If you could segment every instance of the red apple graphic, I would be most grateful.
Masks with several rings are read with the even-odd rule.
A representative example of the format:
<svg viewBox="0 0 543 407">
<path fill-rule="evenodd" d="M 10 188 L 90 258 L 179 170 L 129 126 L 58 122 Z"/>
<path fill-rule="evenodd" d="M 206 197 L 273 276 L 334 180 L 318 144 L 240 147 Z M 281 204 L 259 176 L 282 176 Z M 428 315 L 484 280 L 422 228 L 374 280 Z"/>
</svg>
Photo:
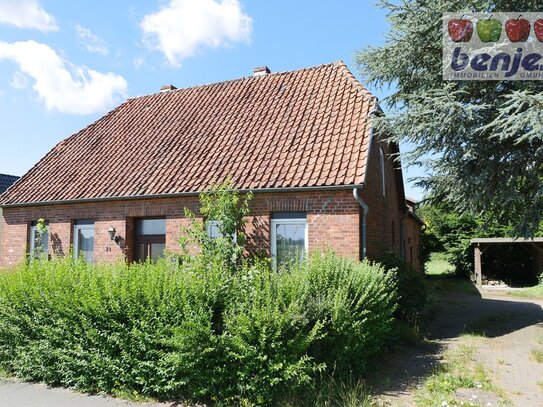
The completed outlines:
<svg viewBox="0 0 543 407">
<path fill-rule="evenodd" d="M 506 32 L 508 37 L 511 42 L 524 42 L 528 39 L 530 32 L 530 28 L 531 28 L 529 20 L 519 18 L 522 16 L 520 16 L 516 19 L 510 19 L 506 22 L 505 27 Z"/>
<path fill-rule="evenodd" d="M 448 31 L 451 38 L 454 42 L 467 42 L 471 39 L 473 32 L 473 23 L 469 20 L 461 18 L 462 19 L 453 19 L 449 21 L 448 26 Z"/>
<path fill-rule="evenodd" d="M 534 31 L 539 42 L 543 42 L 543 19 L 539 19 L 535 21 L 534 26 Z"/>
</svg>

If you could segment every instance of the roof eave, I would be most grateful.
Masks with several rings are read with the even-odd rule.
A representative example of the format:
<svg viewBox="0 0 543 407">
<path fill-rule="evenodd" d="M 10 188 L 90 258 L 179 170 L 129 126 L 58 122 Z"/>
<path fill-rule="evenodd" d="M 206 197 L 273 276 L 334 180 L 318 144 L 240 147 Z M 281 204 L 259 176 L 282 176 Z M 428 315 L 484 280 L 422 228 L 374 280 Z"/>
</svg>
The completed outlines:
<svg viewBox="0 0 543 407">
<path fill-rule="evenodd" d="M 10 204 L 0 203 L 0 208 L 10 208 L 36 206 L 59 205 L 63 205 L 85 203 L 92 203 L 116 201 L 146 200 L 151 199 L 161 199 L 187 197 L 192 197 L 197 196 L 208 191 L 196 191 L 194 192 L 186 192 L 166 194 L 139 195 L 107 197 L 87 198 L 67 200 L 60 200 L 33 202 L 10 203 Z M 294 187 L 278 188 L 266 188 L 244 189 L 236 190 L 241 193 L 252 193 L 256 194 L 267 193 L 282 193 L 301 192 L 324 191 L 351 190 L 354 188 L 363 188 L 364 184 L 360 184 L 335 185 L 325 186 Z"/>
</svg>

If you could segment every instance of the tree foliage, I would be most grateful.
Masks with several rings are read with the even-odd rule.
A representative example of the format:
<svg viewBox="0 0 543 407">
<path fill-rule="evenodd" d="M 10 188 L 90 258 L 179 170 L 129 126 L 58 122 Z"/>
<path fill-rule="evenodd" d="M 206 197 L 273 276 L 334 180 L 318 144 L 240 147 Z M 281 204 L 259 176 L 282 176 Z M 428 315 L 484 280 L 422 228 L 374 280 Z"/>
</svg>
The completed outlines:
<svg viewBox="0 0 543 407">
<path fill-rule="evenodd" d="M 400 1 L 380 0 L 378 5 L 387 10 L 391 30 L 384 46 L 371 47 L 357 54 L 357 61 L 367 84 L 378 88 L 389 86 L 395 90 L 386 102 L 392 113 L 377 120 L 378 128 L 396 142 L 405 141 L 413 143 L 416 147 L 406 158 L 412 163 L 425 163 L 431 171 L 427 178 L 420 180 L 420 184 L 432 191 L 438 200 L 446 198 L 460 211 L 478 214 L 489 212 L 503 224 L 513 224 L 516 234 L 529 235 L 534 233 L 543 217 L 543 81 L 443 81 L 442 76 L 442 12 L 460 12 L 537 11 L 543 9 L 543 1 L 480 0 L 468 2 L 457 0 L 422 0 Z"/>
<path fill-rule="evenodd" d="M 454 267 L 457 274 L 465 276 L 469 275 L 473 269 L 473 250 L 470 243 L 471 239 L 485 237 L 513 237 L 514 229 L 510 226 L 497 223 L 492 215 L 487 213 L 483 216 L 477 216 L 467 213 L 458 213 L 453 206 L 445 201 L 439 204 L 431 205 L 427 204 L 420 207 L 418 212 L 424 221 L 426 226 L 423 235 L 423 250 L 430 252 L 443 252 L 447 253 L 449 260 Z"/>
<path fill-rule="evenodd" d="M 182 230 L 182 236 L 179 241 L 181 249 L 181 262 L 201 261 L 207 266 L 217 263 L 228 270 L 234 271 L 241 261 L 245 250 L 246 239 L 244 218 L 249 212 L 249 205 L 253 195 L 249 193 L 242 197 L 239 192 L 233 189 L 230 182 L 228 181 L 214 187 L 200 195 L 200 212 L 203 217 L 201 221 L 194 213 L 185 207 L 185 217 L 190 220 L 190 225 Z M 217 226 L 219 236 L 210 236 L 207 227 L 212 223 Z M 195 249 L 201 251 L 196 256 Z"/>
</svg>

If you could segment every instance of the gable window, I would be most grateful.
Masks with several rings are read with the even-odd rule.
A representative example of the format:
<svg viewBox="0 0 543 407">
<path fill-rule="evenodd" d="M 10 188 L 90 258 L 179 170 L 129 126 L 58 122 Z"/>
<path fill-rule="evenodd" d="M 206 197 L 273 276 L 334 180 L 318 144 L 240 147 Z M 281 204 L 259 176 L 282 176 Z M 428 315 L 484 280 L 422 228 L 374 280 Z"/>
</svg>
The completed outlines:
<svg viewBox="0 0 543 407">
<path fill-rule="evenodd" d="M 386 188 L 385 169 L 385 155 L 384 151 L 381 147 L 379 150 L 380 160 L 381 184 L 382 182 L 382 192 L 383 196 L 386 196 Z"/>
<path fill-rule="evenodd" d="M 90 220 L 77 220 L 74 224 L 74 258 L 78 258 L 80 257 L 84 258 L 86 262 L 91 263 L 93 262 L 94 248 L 94 221 Z"/>
<path fill-rule="evenodd" d="M 272 263 L 275 268 L 279 268 L 293 262 L 302 260 L 307 252 L 308 238 L 307 217 L 305 212 L 277 212 L 272 214 L 271 225 L 271 245 Z"/>
<path fill-rule="evenodd" d="M 40 234 L 38 230 L 38 222 L 32 222 L 30 228 L 29 251 L 32 258 L 38 258 L 42 256 L 46 256 L 49 252 L 49 235 L 48 231 L 43 232 L 45 233 Z M 48 221 L 44 224 L 48 227 Z"/>
<path fill-rule="evenodd" d="M 149 259 L 154 262 L 155 262 L 164 256 L 166 239 L 166 219 L 162 218 L 148 218 L 146 219 L 137 219 L 135 223 L 135 234 L 134 238 L 135 244 L 134 257 L 134 261 L 139 262 L 144 262 Z"/>
</svg>

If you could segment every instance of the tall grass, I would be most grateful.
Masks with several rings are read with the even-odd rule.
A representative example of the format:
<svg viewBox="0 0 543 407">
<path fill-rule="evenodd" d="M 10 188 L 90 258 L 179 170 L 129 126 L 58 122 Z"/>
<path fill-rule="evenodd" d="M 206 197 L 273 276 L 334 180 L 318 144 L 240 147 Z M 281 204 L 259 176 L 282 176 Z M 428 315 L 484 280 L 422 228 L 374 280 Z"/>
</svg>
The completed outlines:
<svg viewBox="0 0 543 407">
<path fill-rule="evenodd" d="M 518 290 L 512 291 L 509 294 L 514 296 L 532 298 L 543 298 L 543 281 L 541 281 L 541 274 L 540 276 L 540 282 L 536 285 L 532 287 L 524 288 Z"/>
<path fill-rule="evenodd" d="M 244 267 L 232 274 L 217 267 L 202 269 L 188 267 L 180 268 L 167 261 L 151 264 L 90 265 L 65 259 L 42 262 L 36 261 L 0 275 L 0 368 L 24 379 L 66 386 L 89 392 L 128 393 L 164 399 L 184 399 L 198 401 L 214 401 L 233 405 L 244 404 L 268 405 L 283 397 L 287 390 L 315 388 L 317 378 L 325 374 L 341 377 L 366 372 L 370 358 L 382 350 L 390 335 L 397 298 L 393 279 L 378 266 L 341 259 L 332 254 L 315 256 L 289 273 L 273 273 L 264 264 Z"/>
</svg>

